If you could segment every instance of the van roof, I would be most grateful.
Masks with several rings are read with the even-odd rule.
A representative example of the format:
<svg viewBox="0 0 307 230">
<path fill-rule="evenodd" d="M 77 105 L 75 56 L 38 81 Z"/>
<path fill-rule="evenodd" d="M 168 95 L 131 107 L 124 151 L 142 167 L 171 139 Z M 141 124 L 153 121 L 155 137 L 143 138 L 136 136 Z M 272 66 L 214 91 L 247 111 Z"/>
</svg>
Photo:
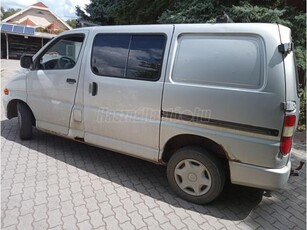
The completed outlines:
<svg viewBox="0 0 307 230">
<path fill-rule="evenodd" d="M 267 23 L 196 23 L 192 24 L 154 24 L 132 25 L 114 25 L 98 26 L 78 28 L 66 32 L 64 33 L 74 32 L 74 33 L 78 31 L 82 32 L 83 31 L 90 31 L 105 30 L 110 31 L 114 30 L 114 32 L 117 31 L 132 31 L 139 32 L 137 31 L 146 28 L 147 31 L 151 28 L 155 31 L 159 28 L 160 28 L 162 32 L 164 27 L 165 28 L 173 27 L 182 29 L 187 28 L 196 28 L 203 29 L 207 30 L 210 29 L 210 31 L 219 31 L 223 29 L 227 31 L 232 29 L 236 30 L 240 30 L 242 29 L 246 30 L 248 29 L 253 31 L 256 30 L 261 27 L 275 27 L 279 24 Z"/>
</svg>

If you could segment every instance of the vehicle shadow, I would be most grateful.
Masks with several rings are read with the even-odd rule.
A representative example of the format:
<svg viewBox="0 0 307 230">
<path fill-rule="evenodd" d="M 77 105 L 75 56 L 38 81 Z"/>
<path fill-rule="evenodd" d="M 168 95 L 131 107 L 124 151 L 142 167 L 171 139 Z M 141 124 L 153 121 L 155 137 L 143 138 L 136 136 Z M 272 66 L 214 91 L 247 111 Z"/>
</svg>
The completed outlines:
<svg viewBox="0 0 307 230">
<path fill-rule="evenodd" d="M 263 190 L 233 185 L 227 185 L 219 198 L 213 202 L 207 205 L 197 205 L 178 198 L 172 191 L 169 186 L 166 177 L 166 167 L 158 165 L 131 157 L 70 140 L 45 133 L 35 130 L 33 139 L 29 141 L 23 141 L 18 137 L 17 120 L 14 119 L 10 120 L 2 120 L 1 125 L 2 147 L 5 141 L 11 141 L 50 157 L 92 174 L 96 175 L 106 180 L 153 198 L 167 203 L 175 207 L 180 207 L 184 209 L 191 210 L 203 214 L 222 219 L 235 221 L 244 220 L 258 205 L 262 201 L 263 195 Z"/>
</svg>

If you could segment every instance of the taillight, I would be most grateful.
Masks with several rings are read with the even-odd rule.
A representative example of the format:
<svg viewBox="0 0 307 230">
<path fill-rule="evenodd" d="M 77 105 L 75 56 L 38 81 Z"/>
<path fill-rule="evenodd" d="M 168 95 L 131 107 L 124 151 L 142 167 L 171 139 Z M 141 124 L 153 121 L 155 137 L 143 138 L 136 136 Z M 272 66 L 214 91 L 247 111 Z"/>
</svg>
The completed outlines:
<svg viewBox="0 0 307 230">
<path fill-rule="evenodd" d="M 294 115 L 289 115 L 285 117 L 283 130 L 281 140 L 280 149 L 281 153 L 285 156 L 290 153 L 290 152 L 292 145 L 292 139 L 294 132 L 296 120 L 296 116 Z"/>
</svg>

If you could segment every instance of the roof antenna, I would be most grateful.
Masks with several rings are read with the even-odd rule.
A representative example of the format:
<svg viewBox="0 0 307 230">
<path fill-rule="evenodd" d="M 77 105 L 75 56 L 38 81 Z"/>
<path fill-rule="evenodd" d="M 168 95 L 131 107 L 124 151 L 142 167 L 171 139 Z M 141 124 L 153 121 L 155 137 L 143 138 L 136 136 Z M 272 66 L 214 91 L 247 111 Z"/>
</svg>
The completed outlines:
<svg viewBox="0 0 307 230">
<path fill-rule="evenodd" d="M 234 23 L 234 21 L 227 15 L 225 11 L 222 11 L 221 15 L 218 15 L 216 18 L 216 23 Z"/>
</svg>

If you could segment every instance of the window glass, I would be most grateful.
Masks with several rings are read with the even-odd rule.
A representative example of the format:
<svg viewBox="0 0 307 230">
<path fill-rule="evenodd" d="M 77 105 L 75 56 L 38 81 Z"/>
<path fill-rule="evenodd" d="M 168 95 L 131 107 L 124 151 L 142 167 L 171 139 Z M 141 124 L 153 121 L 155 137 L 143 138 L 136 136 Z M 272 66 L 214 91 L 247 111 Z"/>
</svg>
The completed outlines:
<svg viewBox="0 0 307 230">
<path fill-rule="evenodd" d="M 160 76 L 160 72 L 162 64 L 163 55 L 165 43 L 165 37 L 160 35 L 133 35 L 132 37 L 127 67 L 127 71 L 126 75 L 128 78 L 132 78 L 148 80 L 157 80 Z"/>
<path fill-rule="evenodd" d="M 40 58 L 39 69 L 46 69 L 44 70 L 53 69 L 69 69 L 74 67 L 78 59 L 83 42 L 84 38 L 84 35 L 73 35 L 75 36 L 71 36 L 65 37 L 61 39 L 44 52 L 44 55 Z"/>
<path fill-rule="evenodd" d="M 94 41 L 92 53 L 92 70 L 95 74 L 107 76 L 121 77 L 125 77 L 125 68 L 127 60 L 129 44 L 131 35 L 125 35 L 103 34 L 99 34 L 95 37 Z"/>
<path fill-rule="evenodd" d="M 180 37 L 172 74 L 173 81 L 196 84 L 244 88 L 260 88 L 263 83 L 264 54 L 262 46 L 261 40 L 253 36 L 208 36 L 187 35 Z"/>
<path fill-rule="evenodd" d="M 166 38 L 161 35 L 140 35 L 118 34 L 98 34 L 94 40 L 91 64 L 92 62 L 92 70 L 95 74 L 105 76 L 118 77 L 145 80 L 155 80 L 159 79 L 161 69 Z"/>
</svg>

